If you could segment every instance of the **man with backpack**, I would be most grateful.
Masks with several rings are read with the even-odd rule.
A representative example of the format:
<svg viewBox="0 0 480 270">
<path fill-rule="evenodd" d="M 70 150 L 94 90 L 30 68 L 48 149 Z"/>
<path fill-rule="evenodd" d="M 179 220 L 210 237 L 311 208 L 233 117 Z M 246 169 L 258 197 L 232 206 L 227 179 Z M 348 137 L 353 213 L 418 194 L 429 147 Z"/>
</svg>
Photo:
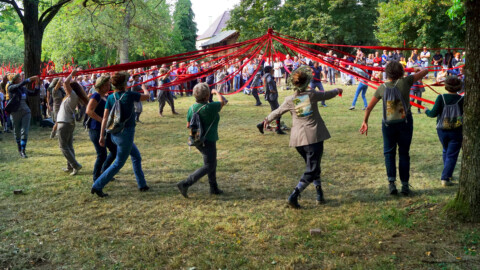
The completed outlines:
<svg viewBox="0 0 480 270">
<path fill-rule="evenodd" d="M 210 194 L 215 195 L 219 195 L 224 192 L 218 188 L 216 177 L 217 157 L 216 142 L 218 139 L 218 125 L 220 118 L 219 113 L 226 103 L 226 99 L 215 90 L 211 90 L 207 83 L 198 83 L 193 90 L 193 95 L 197 101 L 189 109 L 187 115 L 187 126 L 191 131 L 188 144 L 195 147 L 201 152 L 204 162 L 204 166 L 189 175 L 187 179 L 178 183 L 177 186 L 182 196 L 187 197 L 188 188 L 204 176 L 208 174 L 208 179 L 210 187 Z M 209 102 L 210 93 L 217 95 L 219 102 Z"/>
<path fill-rule="evenodd" d="M 364 119 L 359 133 L 367 135 L 368 129 L 368 120 L 371 112 L 379 101 L 383 99 L 383 114 L 382 129 L 384 148 L 385 163 L 389 185 L 389 191 L 392 196 L 398 194 L 395 182 L 396 180 L 396 150 L 398 146 L 399 160 L 399 174 L 402 185 L 401 193 L 406 196 L 410 194 L 409 182 L 410 160 L 409 152 L 413 134 L 413 118 L 411 112 L 411 106 L 409 102 L 410 89 L 415 81 L 419 81 L 428 74 L 428 70 L 424 68 L 415 67 L 415 74 L 404 77 L 404 69 L 402 64 L 396 61 L 393 61 L 387 64 L 385 70 L 388 81 L 378 87 L 366 110 Z"/>
</svg>

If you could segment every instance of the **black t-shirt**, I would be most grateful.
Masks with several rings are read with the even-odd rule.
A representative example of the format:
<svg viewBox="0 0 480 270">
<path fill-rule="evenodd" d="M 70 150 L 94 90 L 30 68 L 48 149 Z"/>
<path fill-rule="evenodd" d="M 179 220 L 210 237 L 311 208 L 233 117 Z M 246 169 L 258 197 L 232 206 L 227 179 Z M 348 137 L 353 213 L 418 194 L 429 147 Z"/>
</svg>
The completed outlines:
<svg viewBox="0 0 480 270">
<path fill-rule="evenodd" d="M 443 58 L 444 57 L 440 54 L 436 54 L 433 56 L 433 60 L 437 61 Z M 441 61 L 436 64 L 435 63 L 434 61 L 435 66 L 436 65 L 441 65 L 442 63 Z"/>
</svg>

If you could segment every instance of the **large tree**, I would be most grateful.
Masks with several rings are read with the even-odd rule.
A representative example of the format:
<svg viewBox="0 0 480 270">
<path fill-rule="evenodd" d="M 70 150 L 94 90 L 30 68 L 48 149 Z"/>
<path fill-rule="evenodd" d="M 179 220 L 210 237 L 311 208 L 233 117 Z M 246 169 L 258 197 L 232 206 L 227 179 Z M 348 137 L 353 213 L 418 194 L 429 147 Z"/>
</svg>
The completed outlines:
<svg viewBox="0 0 480 270">
<path fill-rule="evenodd" d="M 90 7 L 84 8 L 77 5 L 70 5 L 62 10 L 51 23 L 45 34 L 43 49 L 44 58 L 53 60 L 57 65 L 57 70 L 64 64 L 71 61 L 71 57 L 75 58 L 75 63 L 85 67 L 89 64 L 95 67 L 141 60 L 168 55 L 173 50 L 169 47 L 171 43 L 172 25 L 168 4 L 163 0 L 131 0 L 128 4 L 103 6 L 98 8 Z M 125 18 L 128 18 L 128 27 L 125 27 Z"/>
<path fill-rule="evenodd" d="M 182 52 L 195 51 L 196 49 L 197 26 L 194 20 L 195 15 L 192 9 L 192 5 L 190 0 L 178 0 L 176 3 L 174 13 L 173 12 L 174 28 L 173 33 L 176 40 L 176 47 L 179 48 L 177 52 Z"/>
<path fill-rule="evenodd" d="M 23 62 L 23 49 L 24 45 L 23 38 L 19 38 L 22 34 L 22 26 L 21 22 L 18 18 L 13 9 L 7 9 L 0 11 L 0 62 L 5 63 L 11 62 L 16 64 Z"/>
<path fill-rule="evenodd" d="M 242 40 L 254 38 L 264 34 L 270 26 L 279 32 L 314 42 L 321 42 L 362 45 L 375 43 L 375 38 L 373 34 L 374 24 L 378 15 L 376 9 L 378 0 L 364 0 L 360 2 L 355 0 L 288 0 L 284 1 L 278 0 L 244 0 L 232 10 L 228 28 L 239 30 Z"/>
<path fill-rule="evenodd" d="M 40 74 L 40 69 L 43 35 L 47 26 L 62 8 L 66 5 L 74 1 L 75 0 L 59 0 L 50 2 L 37 0 L 25 0 L 21 1 L 11 0 L 0 0 L 0 8 L 13 8 L 23 25 L 24 45 L 24 70 L 27 77 Z M 32 111 L 32 118 L 34 122 L 41 119 L 39 96 L 28 98 L 28 100 Z M 116 3 L 116 0 L 90 0 L 96 5 L 101 5 L 113 3 Z M 88 0 L 83 0 L 83 4 L 87 5 Z M 118 0 L 119 3 L 127 0 Z"/>
<path fill-rule="evenodd" d="M 480 48 L 479 44 L 480 36 L 480 3 L 475 0 L 465 0 L 466 35 L 465 36 L 466 55 L 465 76 L 465 88 L 466 90 L 464 107 L 463 146 L 462 162 L 459 183 L 459 189 L 456 197 L 451 206 L 460 213 L 466 215 L 467 219 L 475 221 L 480 221 L 480 120 Z"/>
<path fill-rule="evenodd" d="M 461 25 L 459 19 L 450 20 L 445 12 L 452 6 L 451 0 L 394 0 L 383 3 L 380 3 L 378 9 L 380 15 L 376 24 L 378 30 L 374 32 L 378 40 L 385 46 L 402 46 L 405 39 L 407 47 L 420 47 L 424 46 L 431 47 L 463 47 L 464 43 L 465 27 Z"/>
</svg>

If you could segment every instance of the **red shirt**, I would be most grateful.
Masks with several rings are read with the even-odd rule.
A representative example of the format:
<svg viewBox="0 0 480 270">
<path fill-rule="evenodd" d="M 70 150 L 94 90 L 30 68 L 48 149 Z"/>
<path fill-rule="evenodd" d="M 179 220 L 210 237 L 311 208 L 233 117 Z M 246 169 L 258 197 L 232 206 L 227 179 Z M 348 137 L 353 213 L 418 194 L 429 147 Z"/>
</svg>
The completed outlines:
<svg viewBox="0 0 480 270">
<path fill-rule="evenodd" d="M 381 57 L 376 57 L 373 59 L 373 63 L 379 63 L 377 64 L 381 63 L 382 60 Z"/>
</svg>

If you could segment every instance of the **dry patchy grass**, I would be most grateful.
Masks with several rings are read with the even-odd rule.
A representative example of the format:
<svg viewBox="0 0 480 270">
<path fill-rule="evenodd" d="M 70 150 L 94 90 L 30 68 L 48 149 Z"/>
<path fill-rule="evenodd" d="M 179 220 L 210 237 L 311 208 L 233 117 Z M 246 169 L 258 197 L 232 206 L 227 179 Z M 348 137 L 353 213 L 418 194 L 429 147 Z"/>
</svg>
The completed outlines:
<svg viewBox="0 0 480 270">
<path fill-rule="evenodd" d="M 142 154 L 144 171 L 151 191 L 142 194 L 137 190 L 130 161 L 104 190 L 112 195 L 104 200 L 90 194 L 91 172 L 95 158 L 94 148 L 85 132 L 77 127 L 74 144 L 78 158 L 84 167 L 79 176 L 72 177 L 60 171 L 65 161 L 59 150 L 57 141 L 48 139 L 49 129 L 33 128 L 27 150 L 30 157 L 25 161 L 19 158 L 11 135 L 0 134 L 0 268 L 15 269 L 33 268 L 48 269 L 188 269 L 192 266 L 201 269 L 480 269 L 480 258 L 477 254 L 480 231 L 477 227 L 450 220 L 442 214 L 442 207 L 455 196 L 456 186 L 446 189 L 440 187 L 439 178 L 442 169 L 441 148 L 435 129 L 435 120 L 415 113 L 414 136 L 411 153 L 411 182 L 415 195 L 409 198 L 387 196 L 387 184 L 383 160 L 380 124 L 381 110 L 377 107 L 372 116 L 369 136 L 365 138 L 357 133 L 364 115 L 361 110 L 348 111 L 355 89 L 348 86 L 343 97 L 328 101 L 329 108 L 321 108 L 321 113 L 333 137 L 326 142 L 321 174 L 328 204 L 316 207 L 314 188 L 305 191 L 300 202 L 305 208 L 299 211 L 287 208 L 285 201 L 301 175 L 304 165 L 296 150 L 288 147 L 288 136 L 279 136 L 272 133 L 260 135 L 254 126 L 269 112 L 269 106 L 255 107 L 253 97 L 241 94 L 229 97 L 230 102 L 222 113 L 218 146 L 218 179 L 220 187 L 226 191 L 225 196 L 213 197 L 208 194 L 208 185 L 205 178 L 190 189 L 191 199 L 185 199 L 179 195 L 174 183 L 184 179 L 203 163 L 200 154 L 186 145 L 185 114 L 193 98 L 180 98 L 175 101 L 181 116 L 157 117 L 158 103 L 146 103 L 137 130 L 135 141 Z M 308 231 L 318 227 L 323 233 L 312 237 Z M 13 195 L 13 189 L 23 189 L 24 195 Z M 287 114 L 283 119 L 289 127 L 292 119 Z M 427 91 L 426 97 L 433 100 L 436 95 Z M 291 92 L 283 91 L 280 100 Z M 371 88 L 367 94 L 369 100 L 372 95 Z"/>
</svg>

